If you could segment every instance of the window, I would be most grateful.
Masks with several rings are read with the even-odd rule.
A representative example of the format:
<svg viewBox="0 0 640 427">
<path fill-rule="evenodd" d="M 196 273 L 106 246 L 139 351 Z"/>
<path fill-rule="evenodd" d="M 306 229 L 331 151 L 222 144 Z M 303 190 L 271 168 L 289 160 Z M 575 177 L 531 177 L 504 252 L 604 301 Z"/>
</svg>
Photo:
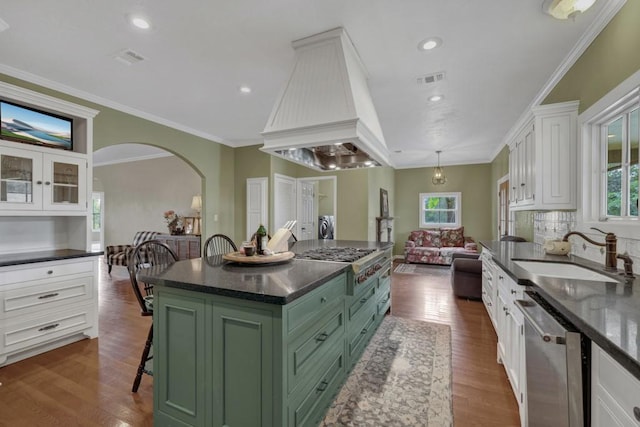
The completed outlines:
<svg viewBox="0 0 640 427">
<path fill-rule="evenodd" d="M 461 192 L 455 193 L 423 193 L 419 194 L 419 228 L 456 227 L 461 225 Z"/>
<path fill-rule="evenodd" d="M 608 218 L 638 218 L 639 170 L 639 139 L 638 120 L 639 108 L 635 105 L 622 111 L 602 124 L 600 134 L 601 140 L 600 144 L 603 153 L 602 172 L 603 191 L 602 216 Z"/>
<path fill-rule="evenodd" d="M 99 232 L 101 229 L 101 212 L 102 214 L 101 205 L 101 198 L 94 196 L 92 199 L 92 232 Z"/>
</svg>

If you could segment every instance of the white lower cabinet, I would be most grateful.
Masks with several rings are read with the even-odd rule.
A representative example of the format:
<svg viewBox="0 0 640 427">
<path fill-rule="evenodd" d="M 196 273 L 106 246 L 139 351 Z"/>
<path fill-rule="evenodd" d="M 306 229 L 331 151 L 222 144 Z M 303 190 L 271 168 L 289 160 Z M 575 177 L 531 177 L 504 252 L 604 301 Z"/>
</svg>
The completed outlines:
<svg viewBox="0 0 640 427">
<path fill-rule="evenodd" d="M 98 335 L 97 257 L 24 264 L 0 268 L 0 366 L 20 360 L 28 357 L 86 337 L 94 338 Z"/>
<path fill-rule="evenodd" d="M 495 265 L 492 260 L 490 255 L 486 252 L 482 254 L 482 299 L 490 319 L 495 329 L 496 327 L 495 315 L 496 311 L 496 287 L 494 278 L 495 274 Z"/>
<path fill-rule="evenodd" d="M 640 425 L 640 381 L 631 374 L 596 344 L 592 342 L 591 391 L 591 426 L 596 427 L 612 427 L 621 426 L 636 427 Z"/>
<path fill-rule="evenodd" d="M 515 300 L 523 297 L 524 287 L 519 285 L 498 266 L 494 266 L 495 270 L 494 277 L 497 278 L 495 303 L 496 301 L 495 324 L 498 339 L 497 352 L 498 362 L 502 363 L 519 406 L 519 412 L 522 426 L 526 426 L 526 372 L 525 359 L 524 318 L 522 312 L 515 306 Z"/>
</svg>

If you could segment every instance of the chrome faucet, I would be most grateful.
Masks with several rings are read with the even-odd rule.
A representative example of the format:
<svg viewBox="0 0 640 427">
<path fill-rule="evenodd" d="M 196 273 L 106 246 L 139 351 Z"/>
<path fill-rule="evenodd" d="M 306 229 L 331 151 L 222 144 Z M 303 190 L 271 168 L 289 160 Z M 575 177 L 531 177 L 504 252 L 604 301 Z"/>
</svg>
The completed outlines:
<svg viewBox="0 0 640 427">
<path fill-rule="evenodd" d="M 605 247 L 606 251 L 605 258 L 605 270 L 610 271 L 617 272 L 617 239 L 615 233 L 607 233 L 595 227 L 590 227 L 593 229 L 606 235 L 604 243 L 597 242 L 591 239 L 582 233 L 577 231 L 573 231 L 565 234 L 562 240 L 566 242 L 571 235 L 578 235 L 588 242 L 597 246 Z"/>
</svg>

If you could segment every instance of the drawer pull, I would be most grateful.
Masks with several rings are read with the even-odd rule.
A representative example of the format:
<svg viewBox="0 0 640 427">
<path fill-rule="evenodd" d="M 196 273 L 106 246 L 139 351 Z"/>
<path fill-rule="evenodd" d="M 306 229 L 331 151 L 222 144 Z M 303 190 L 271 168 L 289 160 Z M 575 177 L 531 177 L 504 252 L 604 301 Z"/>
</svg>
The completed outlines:
<svg viewBox="0 0 640 427">
<path fill-rule="evenodd" d="M 638 421 L 640 421 L 640 408 L 636 406 L 633 409 L 634 418 Z"/>
<path fill-rule="evenodd" d="M 46 299 L 54 297 L 59 295 L 59 293 L 49 293 L 51 294 L 42 295 L 37 298 L 39 299 Z"/>
<path fill-rule="evenodd" d="M 370 294 L 368 297 L 363 297 L 360 301 L 360 303 L 364 304 L 371 296 Z"/>
<path fill-rule="evenodd" d="M 317 389 L 317 391 L 321 392 L 325 391 L 328 386 L 328 382 L 325 380 L 323 380 L 320 384 Z"/>
<path fill-rule="evenodd" d="M 324 342 L 329 336 L 329 335 L 323 332 L 324 333 L 322 333 L 316 337 L 316 341 Z"/>
<path fill-rule="evenodd" d="M 54 324 L 50 325 L 38 329 L 38 331 L 42 332 L 43 331 L 48 331 L 57 328 L 59 325 L 59 323 Z"/>
<path fill-rule="evenodd" d="M 325 297 L 321 297 L 320 302 L 323 303 L 327 302 L 327 298 Z"/>
<path fill-rule="evenodd" d="M 363 335 L 367 333 L 367 328 L 363 328 L 362 332 L 361 330 L 361 335 Z"/>
<path fill-rule="evenodd" d="M 53 274 L 53 270 L 48 270 L 47 273 L 49 275 Z"/>
<path fill-rule="evenodd" d="M 390 296 L 386 296 L 388 297 L 382 302 L 385 304 L 390 300 Z"/>
<path fill-rule="evenodd" d="M 39 180 L 35 182 L 37 183 L 35 184 L 42 185 L 43 182 L 40 180 Z"/>
<path fill-rule="evenodd" d="M 51 185 L 51 182 L 50 181 L 46 181 L 45 184 L 46 185 Z"/>
</svg>

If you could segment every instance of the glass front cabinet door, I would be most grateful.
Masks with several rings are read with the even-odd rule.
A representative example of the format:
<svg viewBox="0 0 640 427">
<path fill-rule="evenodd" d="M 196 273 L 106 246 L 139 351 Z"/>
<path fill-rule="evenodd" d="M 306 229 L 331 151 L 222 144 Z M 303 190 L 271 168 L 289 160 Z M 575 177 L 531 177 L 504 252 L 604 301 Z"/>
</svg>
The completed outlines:
<svg viewBox="0 0 640 427">
<path fill-rule="evenodd" d="M 87 162 L 83 159 L 78 159 L 66 156 L 62 156 L 46 154 L 43 159 L 43 176 L 45 176 L 43 194 L 43 210 L 85 210 L 87 206 L 86 183 Z"/>
<path fill-rule="evenodd" d="M 25 210 L 66 211 L 85 210 L 87 201 L 86 186 L 87 163 L 86 159 L 7 147 L 0 147 L 0 210 L 10 211 Z"/>
<path fill-rule="evenodd" d="M 32 151 L 7 148 L 0 149 L 0 209 L 9 210 L 42 210 L 42 154 Z M 40 185 L 35 183 L 40 181 Z"/>
</svg>

